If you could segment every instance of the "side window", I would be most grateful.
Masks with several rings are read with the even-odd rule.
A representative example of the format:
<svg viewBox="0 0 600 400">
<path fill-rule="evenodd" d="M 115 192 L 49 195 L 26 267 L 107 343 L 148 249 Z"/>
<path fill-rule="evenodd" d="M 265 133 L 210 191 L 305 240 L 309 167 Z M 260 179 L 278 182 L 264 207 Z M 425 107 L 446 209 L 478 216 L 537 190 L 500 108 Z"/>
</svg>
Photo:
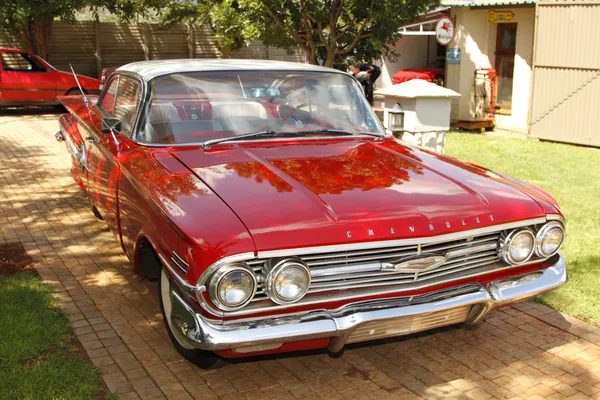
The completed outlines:
<svg viewBox="0 0 600 400">
<path fill-rule="evenodd" d="M 141 97 L 141 91 L 139 82 L 135 79 L 127 76 L 120 76 L 118 91 L 113 115 L 121 120 L 121 132 L 129 136 L 133 127 L 135 115 L 139 105 Z"/>
<path fill-rule="evenodd" d="M 34 57 L 27 53 L 21 53 L 7 52 L 1 54 L 2 64 L 2 69 L 6 72 L 46 72 L 46 68 Z"/>
<path fill-rule="evenodd" d="M 110 115 L 113 115 L 115 99 L 117 90 L 117 87 L 119 79 L 116 77 L 110 81 L 99 105 L 101 109 L 102 109 Z"/>
</svg>

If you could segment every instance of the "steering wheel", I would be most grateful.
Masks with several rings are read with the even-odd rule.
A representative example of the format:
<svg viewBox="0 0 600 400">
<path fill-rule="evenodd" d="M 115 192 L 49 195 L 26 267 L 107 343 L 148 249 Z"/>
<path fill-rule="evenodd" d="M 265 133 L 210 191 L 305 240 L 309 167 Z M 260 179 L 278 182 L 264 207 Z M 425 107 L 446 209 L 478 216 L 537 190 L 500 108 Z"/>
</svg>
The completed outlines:
<svg viewBox="0 0 600 400">
<path fill-rule="evenodd" d="M 288 119 L 300 109 L 306 106 L 310 106 L 310 104 L 306 103 L 302 103 L 295 107 L 291 107 L 293 108 L 285 114 L 282 118 L 283 121 L 287 121 L 287 119 Z"/>
</svg>

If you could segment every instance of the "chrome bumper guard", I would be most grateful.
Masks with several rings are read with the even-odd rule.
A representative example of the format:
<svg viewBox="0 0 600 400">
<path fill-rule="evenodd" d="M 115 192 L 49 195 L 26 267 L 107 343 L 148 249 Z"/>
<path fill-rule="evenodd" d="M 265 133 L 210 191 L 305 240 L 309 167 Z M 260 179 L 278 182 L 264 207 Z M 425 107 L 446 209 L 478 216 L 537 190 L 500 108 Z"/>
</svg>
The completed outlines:
<svg viewBox="0 0 600 400">
<path fill-rule="evenodd" d="M 191 347 L 208 350 L 233 350 L 241 353 L 275 349 L 287 342 L 324 338 L 331 338 L 329 350 L 333 352 L 340 351 L 346 343 L 403 335 L 461 322 L 476 323 L 491 310 L 500 306 L 525 300 L 544 292 L 558 288 L 568 281 L 564 258 L 559 255 L 556 263 L 547 269 L 493 282 L 487 285 L 471 284 L 420 296 L 394 298 L 354 303 L 335 310 L 317 310 L 291 315 L 271 318 L 239 321 L 218 324 L 207 320 L 193 311 L 176 291 L 172 291 L 172 326 L 179 330 L 177 336 Z M 395 326 L 391 333 L 383 331 Z M 353 338 L 352 334 L 360 327 L 365 329 L 360 329 Z"/>
</svg>

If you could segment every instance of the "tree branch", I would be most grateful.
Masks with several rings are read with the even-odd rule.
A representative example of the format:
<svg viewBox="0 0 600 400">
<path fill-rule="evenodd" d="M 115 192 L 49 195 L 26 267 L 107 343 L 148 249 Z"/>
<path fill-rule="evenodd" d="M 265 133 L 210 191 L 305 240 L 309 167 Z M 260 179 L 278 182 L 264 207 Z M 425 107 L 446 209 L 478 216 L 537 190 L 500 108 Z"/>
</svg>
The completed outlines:
<svg viewBox="0 0 600 400">
<path fill-rule="evenodd" d="M 336 49 L 336 54 L 341 55 L 347 54 L 349 52 L 356 46 L 361 39 L 367 38 L 371 36 L 371 34 L 363 34 L 365 28 L 372 18 L 373 12 L 374 0 L 371 0 L 369 8 L 369 17 L 364 20 L 360 25 L 354 38 L 348 45 L 341 49 Z"/>
<path fill-rule="evenodd" d="M 269 7 L 265 4 L 264 6 L 265 10 L 269 15 L 274 22 L 280 27 L 285 35 L 296 42 L 299 43 L 299 35 L 297 34 L 294 35 L 287 31 L 280 19 L 271 11 Z"/>
<path fill-rule="evenodd" d="M 326 43 L 322 27 L 322 23 L 320 22 L 318 22 L 317 25 L 317 30 L 319 35 L 320 41 L 324 44 Z"/>
</svg>

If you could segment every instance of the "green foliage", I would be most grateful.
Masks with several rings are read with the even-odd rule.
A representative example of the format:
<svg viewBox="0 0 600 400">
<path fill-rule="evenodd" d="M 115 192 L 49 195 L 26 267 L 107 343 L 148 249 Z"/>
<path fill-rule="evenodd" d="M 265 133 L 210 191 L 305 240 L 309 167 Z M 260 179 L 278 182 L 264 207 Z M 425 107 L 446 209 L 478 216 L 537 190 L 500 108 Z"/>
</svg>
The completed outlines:
<svg viewBox="0 0 600 400">
<path fill-rule="evenodd" d="M 259 32 L 240 6 L 239 2 L 235 0 L 206 0 L 202 1 L 190 0 L 167 0 L 160 13 L 161 21 L 167 26 L 182 22 L 190 23 L 198 25 L 208 25 L 214 33 L 216 45 L 224 57 L 229 57 L 231 52 L 246 46 L 257 39 Z"/>
<path fill-rule="evenodd" d="M 183 22 L 205 23 L 211 26 L 224 53 L 240 48 L 255 40 L 259 40 L 268 45 L 284 48 L 291 53 L 301 47 L 310 63 L 321 63 L 327 66 L 349 59 L 357 61 L 370 61 L 382 55 L 393 55 L 394 44 L 399 37 L 397 33 L 399 26 L 437 4 L 439 0 L 232 0 L 146 0 L 154 7 L 163 1 L 162 16 L 163 21 L 168 24 Z"/>
<path fill-rule="evenodd" d="M 600 165 L 598 161 L 600 150 L 562 144 L 467 134 L 452 133 L 448 136 L 446 151 L 448 155 L 463 159 L 518 178 L 538 186 L 553 195 L 559 203 L 567 221 L 567 239 L 561 252 L 566 258 L 570 282 L 558 290 L 543 294 L 536 299 L 568 314 L 588 321 L 600 326 L 600 292 L 598 288 L 600 284 L 600 256 L 597 249 L 600 242 L 600 204 L 597 200 L 600 196 Z"/>
<path fill-rule="evenodd" d="M 395 42 L 399 39 L 398 27 L 437 4 L 438 0 L 351 0 L 347 1 L 337 0 L 239 0 L 248 11 L 250 17 L 263 33 L 261 38 L 266 44 L 284 47 L 301 46 L 311 63 L 321 63 L 327 66 L 351 58 L 357 61 L 369 61 L 382 55 L 392 54 Z"/>
<path fill-rule="evenodd" d="M 2 0 L 0 3 L 0 25 L 13 34 L 19 34 L 21 30 L 31 21 L 40 20 L 44 20 L 48 18 L 59 18 L 64 21 L 69 22 L 73 22 L 75 18 L 75 12 L 84 6 L 86 0 L 46 0 L 41 2 L 38 0 Z"/>
<path fill-rule="evenodd" d="M 101 389 L 99 371 L 88 361 L 71 353 L 72 347 L 69 334 L 70 330 L 68 321 L 57 306 L 56 301 L 51 295 L 52 288 L 41 283 L 37 277 L 26 272 L 10 276 L 0 277 L 0 361 L 0 399 L 92 399 Z"/>
<path fill-rule="evenodd" d="M 25 47 L 39 55 L 43 58 L 47 58 L 49 54 L 52 31 L 52 26 L 55 19 L 59 19 L 64 22 L 71 23 L 75 21 L 76 11 L 88 9 L 94 12 L 100 8 L 106 9 L 122 20 L 127 21 L 136 16 L 145 16 L 149 9 L 157 7 L 162 0 L 155 0 L 157 4 L 150 0 L 22 0 L 0 0 L 0 25 L 11 34 L 17 37 L 24 43 Z"/>
</svg>

